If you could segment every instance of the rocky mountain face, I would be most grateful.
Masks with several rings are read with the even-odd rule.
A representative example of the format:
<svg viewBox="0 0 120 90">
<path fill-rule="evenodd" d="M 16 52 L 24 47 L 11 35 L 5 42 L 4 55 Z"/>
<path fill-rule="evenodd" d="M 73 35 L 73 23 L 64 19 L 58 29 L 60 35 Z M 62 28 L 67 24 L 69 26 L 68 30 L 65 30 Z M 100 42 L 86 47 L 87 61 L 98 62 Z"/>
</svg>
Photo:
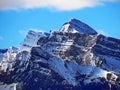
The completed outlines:
<svg viewBox="0 0 120 90">
<path fill-rule="evenodd" d="M 23 42 L 21 42 L 19 48 L 11 47 L 6 51 L 2 52 L 1 56 L 0 67 L 0 90 L 97 90 L 120 90 L 120 39 L 116 39 L 111 37 L 107 37 L 103 35 L 99 35 L 96 31 L 86 24 L 80 21 L 75 19 L 71 19 L 70 21 L 63 24 L 60 30 L 58 31 L 50 31 L 50 33 L 46 33 L 35 31 L 30 30 L 27 35 Z"/>
<path fill-rule="evenodd" d="M 0 49 L 0 62 L 4 56 L 4 53 L 8 52 L 7 51 L 7 49 Z"/>
</svg>

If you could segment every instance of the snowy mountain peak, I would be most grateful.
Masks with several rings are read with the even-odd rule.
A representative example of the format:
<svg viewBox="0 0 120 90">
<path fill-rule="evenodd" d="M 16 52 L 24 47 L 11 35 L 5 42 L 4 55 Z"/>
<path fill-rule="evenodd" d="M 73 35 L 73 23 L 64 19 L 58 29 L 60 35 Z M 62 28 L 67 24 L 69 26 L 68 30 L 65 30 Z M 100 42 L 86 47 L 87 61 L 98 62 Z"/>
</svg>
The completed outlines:
<svg viewBox="0 0 120 90">
<path fill-rule="evenodd" d="M 96 31 L 94 31 L 91 27 L 84 23 L 76 19 L 71 19 L 70 21 L 65 23 L 60 30 L 61 31 L 50 31 L 50 34 L 38 31 L 36 31 L 30 30 L 23 41 L 20 45 L 19 49 L 12 47 L 6 50 L 0 49 L 0 90 L 120 90 L 120 40 L 102 35 L 98 35 Z M 11 88 L 13 87 L 14 89 Z"/>
<path fill-rule="evenodd" d="M 63 25 L 60 30 L 60 31 L 65 32 L 79 33 L 88 34 L 93 34 L 91 35 L 96 34 L 97 34 L 97 32 L 89 26 L 86 24 L 82 22 L 81 21 L 74 18 L 64 24 Z"/>
<path fill-rule="evenodd" d="M 38 45 L 37 44 L 37 42 L 40 37 L 44 37 L 45 35 L 45 37 L 49 35 L 49 34 L 44 32 L 32 30 L 30 30 L 26 36 L 23 42 L 21 43 L 20 44 L 19 50 L 27 50 L 27 51 L 31 49 L 31 47 Z"/>
<path fill-rule="evenodd" d="M 3 59 L 4 55 L 4 53 L 6 53 L 8 49 L 0 49 L 0 61 Z"/>
<path fill-rule="evenodd" d="M 13 46 L 11 46 L 8 50 L 8 52 L 17 52 L 18 48 L 17 48 Z"/>
</svg>

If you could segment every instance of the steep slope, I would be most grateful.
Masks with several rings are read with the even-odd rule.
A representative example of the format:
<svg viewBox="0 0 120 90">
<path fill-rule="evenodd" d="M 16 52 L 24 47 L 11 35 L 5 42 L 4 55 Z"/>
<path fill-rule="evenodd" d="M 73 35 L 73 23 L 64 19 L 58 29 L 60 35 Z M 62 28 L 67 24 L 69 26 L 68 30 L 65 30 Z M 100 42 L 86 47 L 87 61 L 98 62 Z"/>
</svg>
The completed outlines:
<svg viewBox="0 0 120 90">
<path fill-rule="evenodd" d="M 8 50 L 4 55 L 1 62 L 0 63 L 0 89 L 5 89 L 5 90 L 9 89 L 26 90 L 81 90 L 79 89 L 86 90 L 119 90 L 120 88 L 120 67 L 120 56 L 119 58 L 120 52 L 120 40 L 108 37 L 102 36 L 104 35 L 98 35 L 96 31 L 86 24 L 76 19 L 71 19 L 71 20 L 63 25 L 59 31 L 51 31 L 50 34 L 40 32 L 36 31 L 29 31 L 28 34 L 24 40 L 20 45 L 19 49 L 13 48 L 13 47 L 9 49 Z M 12 85 L 13 88 L 8 88 Z"/>
<path fill-rule="evenodd" d="M 60 30 L 60 31 L 65 32 L 79 33 L 86 34 L 93 34 L 91 35 L 97 34 L 97 32 L 89 26 L 86 24 L 78 20 L 73 18 L 74 19 L 72 19 L 68 22 L 67 22 L 64 24 L 62 26 Z"/>
<path fill-rule="evenodd" d="M 72 61 L 76 61 L 78 63 L 82 65 L 86 65 L 91 64 L 91 65 L 93 64 L 91 60 L 92 60 L 92 54 L 91 49 L 95 44 L 97 36 L 98 35 L 90 35 L 78 33 L 64 32 L 66 33 L 57 31 L 52 31 L 50 35 L 50 37 L 43 37 L 38 40 L 38 45 L 42 46 L 44 49 L 45 50 L 48 52 L 61 58 L 64 60 Z"/>
<path fill-rule="evenodd" d="M 19 50 L 28 50 L 29 51 L 32 47 L 37 45 L 37 42 L 40 37 L 49 36 L 49 34 L 47 33 L 36 31 L 34 31 L 30 30 L 25 38 L 23 42 L 20 43 Z"/>
<path fill-rule="evenodd" d="M 4 55 L 4 53 L 8 52 L 7 51 L 7 49 L 0 49 L 0 61 L 3 59 Z"/>
<path fill-rule="evenodd" d="M 97 38 L 97 42 L 93 49 L 94 54 L 97 56 L 99 56 L 99 59 L 100 57 L 102 62 L 103 62 L 101 66 L 104 68 L 105 68 L 109 71 L 113 71 L 114 73 L 119 74 L 120 72 L 120 40 L 118 39 L 117 39 L 110 37 L 106 37 L 102 35 L 99 35 Z"/>
<path fill-rule="evenodd" d="M 15 47 L 11 47 L 7 50 L 6 54 L 5 52 L 1 62 L 0 63 L 1 68 L 0 66 L 1 70 L 3 70 L 5 73 L 8 68 L 10 68 L 8 69 L 12 68 L 12 63 L 13 65 L 12 61 L 13 63 L 17 54 L 17 50 L 19 50 Z"/>
</svg>

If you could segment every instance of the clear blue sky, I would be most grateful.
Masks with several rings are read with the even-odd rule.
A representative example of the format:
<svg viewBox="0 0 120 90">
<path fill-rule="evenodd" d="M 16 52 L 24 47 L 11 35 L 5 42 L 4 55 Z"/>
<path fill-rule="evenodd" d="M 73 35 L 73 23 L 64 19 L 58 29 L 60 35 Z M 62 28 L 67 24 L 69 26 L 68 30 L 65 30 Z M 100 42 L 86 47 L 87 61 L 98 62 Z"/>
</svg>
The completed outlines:
<svg viewBox="0 0 120 90">
<path fill-rule="evenodd" d="M 13 10 L 15 9 L 8 8 L 4 10 L 5 6 L 4 8 L 5 5 L 2 6 L 0 10 L 0 48 L 7 48 L 11 46 L 15 46 L 18 47 L 20 42 L 23 41 L 24 38 L 26 33 L 29 29 L 37 29 L 43 31 L 48 32 L 52 29 L 56 30 L 60 29 L 61 25 L 72 18 L 76 18 L 86 23 L 96 30 L 97 31 L 111 37 L 119 38 L 120 40 L 120 3 L 119 1 L 117 2 L 106 2 L 102 5 L 97 5 L 93 7 L 86 7 L 80 8 L 82 7 L 75 8 L 71 7 L 73 8 L 71 10 L 65 9 L 67 8 L 57 9 L 53 7 L 52 8 L 46 7 L 33 8 L 24 9 L 24 7 L 20 8 Z"/>
</svg>

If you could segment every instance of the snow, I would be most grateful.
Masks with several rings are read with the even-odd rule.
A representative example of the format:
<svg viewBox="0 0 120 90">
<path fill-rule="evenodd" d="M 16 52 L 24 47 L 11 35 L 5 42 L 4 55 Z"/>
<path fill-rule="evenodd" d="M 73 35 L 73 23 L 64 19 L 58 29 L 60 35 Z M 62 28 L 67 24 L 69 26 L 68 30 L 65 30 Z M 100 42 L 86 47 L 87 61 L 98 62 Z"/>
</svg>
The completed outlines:
<svg viewBox="0 0 120 90">
<path fill-rule="evenodd" d="M 39 62 L 46 63 L 47 63 L 47 60 L 43 58 L 41 59 L 37 59 L 33 60 L 37 63 Z"/>
<path fill-rule="evenodd" d="M 68 81 L 70 85 L 71 84 L 74 85 L 74 86 L 78 84 L 77 83 L 74 77 L 75 75 L 75 73 L 69 71 L 64 65 L 65 64 L 64 61 L 61 60 L 61 59 L 53 57 L 53 59 L 52 57 L 49 61 L 49 63 L 58 74 L 59 72 L 59 76 L 60 75 Z"/>
<path fill-rule="evenodd" d="M 53 53 L 53 49 L 55 51 L 65 51 L 70 48 L 71 45 L 73 45 L 73 42 L 65 41 L 67 42 L 62 43 L 64 42 L 48 42 L 48 43 L 44 45 L 43 49 L 44 49 L 51 54 L 54 55 Z M 49 45 L 50 45 L 50 47 L 45 47 Z"/>
<path fill-rule="evenodd" d="M 18 49 L 14 47 L 10 47 L 6 53 L 5 53 L 3 58 L 1 62 L 0 61 L 1 71 L 2 69 L 5 73 L 8 68 L 11 69 L 12 68 L 12 64 L 14 64 L 11 62 L 15 62 L 14 61 L 18 51 Z"/>
<path fill-rule="evenodd" d="M 30 57 L 30 53 L 24 54 L 25 53 L 20 53 L 20 56 L 18 57 L 20 61 L 21 60 L 22 61 L 18 64 L 21 66 L 26 62 L 27 62 L 25 67 L 22 68 L 23 70 L 26 69 L 28 61 L 29 61 Z"/>
<path fill-rule="evenodd" d="M 5 73 L 9 65 L 7 64 L 9 63 L 1 63 L 1 71 L 2 69 Z"/>
<path fill-rule="evenodd" d="M 0 49 L 0 60 L 1 62 L 3 58 L 5 53 L 7 52 L 7 49 Z"/>
<path fill-rule="evenodd" d="M 99 82 L 98 78 L 103 77 L 106 79 L 107 74 L 112 72 L 109 72 L 100 68 L 95 66 L 88 65 L 84 66 L 86 65 L 81 66 L 83 65 L 79 65 L 73 61 L 68 62 L 64 61 L 63 60 L 56 57 L 51 58 L 48 62 L 49 62 L 49 63 L 58 74 L 59 72 L 59 76 L 60 75 L 65 79 L 69 82 L 67 83 L 74 85 L 74 86 L 78 84 L 77 79 L 76 81 L 75 77 L 77 73 L 78 72 L 83 75 L 89 76 L 90 77 L 83 82 L 86 84 L 91 83 L 92 81 L 90 80 L 95 79 L 95 82 Z M 115 76 L 117 75 L 112 74 Z"/>
<path fill-rule="evenodd" d="M 39 72 L 41 73 L 49 76 L 51 71 L 51 70 L 44 68 L 41 67 Z"/>
<path fill-rule="evenodd" d="M 91 77 L 95 78 L 100 77 L 105 77 L 106 79 L 106 77 L 109 72 L 101 69 L 102 68 L 96 67 L 95 67 L 91 73 L 92 74 L 94 75 Z"/>
<path fill-rule="evenodd" d="M 71 24 L 67 24 L 63 26 L 62 27 L 60 31 L 62 31 L 67 32 L 70 25 Z"/>
<path fill-rule="evenodd" d="M 19 49 L 19 50 L 24 51 L 22 50 L 30 51 L 30 50 L 33 46 L 37 46 L 37 43 L 40 37 L 47 36 L 48 36 L 48 34 L 43 32 L 38 31 L 34 31 L 30 30 L 27 35 L 23 42 L 20 44 Z"/>
<path fill-rule="evenodd" d="M 0 53 L 0 61 L 3 59 L 4 55 L 3 53 Z"/>
<path fill-rule="evenodd" d="M 98 79 L 101 78 L 105 78 L 107 81 L 107 74 L 110 73 L 111 73 L 114 80 L 116 81 L 117 77 L 116 75 L 111 72 L 104 70 L 99 67 L 91 66 L 80 66 L 79 70 L 80 68 L 80 73 L 84 75 L 87 75 L 87 78 L 85 78 L 84 83 L 85 84 L 87 84 L 95 82 L 102 82 Z M 110 81 L 113 82 L 115 81 Z M 94 81 L 93 82 L 93 80 L 94 80 Z"/>
<path fill-rule="evenodd" d="M 18 84 L 14 83 L 10 84 L 9 85 L 7 84 L 2 85 L 0 82 L 0 90 L 16 90 L 16 85 Z"/>
<path fill-rule="evenodd" d="M 104 60 L 105 60 L 106 64 L 104 67 L 108 69 L 109 71 L 119 74 L 120 72 L 120 60 L 115 59 L 111 57 L 103 56 Z"/>
<path fill-rule="evenodd" d="M 12 46 L 7 50 L 10 52 L 14 52 L 14 53 L 18 51 L 18 48 L 17 48 L 13 46 Z"/>
<path fill-rule="evenodd" d="M 75 44 L 75 46 L 81 49 L 81 50 L 86 52 L 88 50 L 84 47 L 86 46 L 81 46 L 77 44 Z"/>
<path fill-rule="evenodd" d="M 13 62 L 17 59 L 16 58 L 21 61 L 19 64 L 21 67 L 24 63 L 26 64 L 25 67 L 19 69 L 15 72 L 23 71 L 26 69 L 29 63 L 29 60 L 31 56 L 31 48 L 34 47 L 38 47 L 43 49 L 43 50 L 39 49 L 37 49 L 39 53 L 40 54 L 42 55 L 44 49 L 47 53 L 51 54 L 51 56 L 49 60 L 43 59 L 37 59 L 33 60 L 33 63 L 36 63 L 34 68 L 38 68 L 40 69 L 39 72 L 41 73 L 49 76 L 51 72 L 51 70 L 46 68 L 40 67 L 38 62 L 46 63 L 50 65 L 54 71 L 58 73 L 61 76 L 70 84 L 74 86 L 75 86 L 79 83 L 77 79 L 76 81 L 76 76 L 83 75 L 85 75 L 84 83 L 87 84 L 92 82 L 92 78 L 93 80 L 94 78 L 95 82 L 100 82 L 98 78 L 103 78 L 107 79 L 107 74 L 110 73 L 116 78 L 118 77 L 114 74 L 119 74 L 120 72 L 120 60 L 119 60 L 105 56 L 101 56 L 104 57 L 105 62 L 102 67 L 102 68 L 96 66 L 94 61 L 92 61 L 92 60 L 94 56 L 92 52 L 88 54 L 90 54 L 91 65 L 80 65 L 75 62 L 77 61 L 67 61 L 67 59 L 63 60 L 53 53 L 55 51 L 65 51 L 69 49 L 71 45 L 73 45 L 83 51 L 87 52 L 87 51 L 92 49 L 92 47 L 89 47 L 81 46 L 77 44 L 73 44 L 73 42 L 75 41 L 66 39 L 67 40 L 62 41 L 62 36 L 54 33 L 63 32 L 77 33 L 92 34 L 97 34 L 97 32 L 95 31 L 90 27 L 84 23 L 80 21 L 75 19 L 70 19 L 72 20 L 64 24 L 60 30 L 61 31 L 55 31 L 51 31 L 51 34 L 49 38 L 53 35 L 55 34 L 57 39 L 59 41 L 57 42 L 49 42 L 49 41 L 42 47 L 38 45 L 37 44 L 38 41 L 40 37 L 48 37 L 48 34 L 42 32 L 36 31 L 29 31 L 28 34 L 24 40 L 20 45 L 19 50 L 18 49 L 14 47 L 10 47 L 6 53 L 5 54 L 3 59 L 0 63 L 0 69 L 6 72 L 7 68 L 12 69 Z M 14 84 L 6 85 L 8 84 L 0 85 L 0 90 L 15 90 L 16 84 L 12 83 Z M 107 47 L 100 45 L 104 48 L 106 48 L 109 50 L 120 52 L 118 49 L 114 50 Z M 84 61 L 86 61 L 85 58 L 86 54 L 82 56 L 82 54 L 81 54 L 77 57 L 81 57 L 84 58 Z M 33 79 L 37 82 L 38 79 L 37 78 Z M 29 73 L 32 73 L 32 71 L 29 71 Z M 105 71 L 104 69 L 101 69 L 105 67 Z M 72 57 L 72 56 L 73 55 L 69 56 Z M 1 53 L 0 55 L 2 56 Z M 18 57 L 15 56 L 17 55 Z M 67 38 L 66 36 L 65 38 Z M 25 52 L 26 51 L 28 52 Z M 96 60 L 97 62 L 97 59 Z"/>
<path fill-rule="evenodd" d="M 84 23 L 76 19 L 71 19 L 70 21 L 66 23 L 61 27 L 60 31 L 65 32 L 79 33 L 90 34 L 97 34 L 97 32 L 91 28 L 91 27 Z"/>
</svg>

